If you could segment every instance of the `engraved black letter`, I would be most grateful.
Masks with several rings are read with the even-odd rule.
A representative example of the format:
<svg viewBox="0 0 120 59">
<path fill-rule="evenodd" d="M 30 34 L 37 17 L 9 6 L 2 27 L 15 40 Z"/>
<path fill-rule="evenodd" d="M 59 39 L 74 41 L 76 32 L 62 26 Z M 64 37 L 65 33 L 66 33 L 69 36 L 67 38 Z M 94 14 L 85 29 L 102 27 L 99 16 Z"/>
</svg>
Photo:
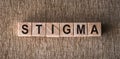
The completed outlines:
<svg viewBox="0 0 120 59">
<path fill-rule="evenodd" d="M 77 24 L 77 34 L 81 33 L 79 34 L 85 34 L 85 25 L 82 25 L 82 29 L 79 24 L 78 26 Z"/>
<path fill-rule="evenodd" d="M 38 26 L 38 34 L 40 34 L 40 27 L 43 25 L 35 25 Z"/>
<path fill-rule="evenodd" d="M 92 29 L 91 34 L 94 32 L 96 32 L 97 35 L 98 33 L 98 31 L 96 25 L 93 25 Z"/>
<path fill-rule="evenodd" d="M 54 25 L 52 23 L 52 34 L 54 34 Z"/>
<path fill-rule="evenodd" d="M 63 31 L 65 34 L 69 34 L 71 32 L 70 28 L 70 25 L 66 24 L 65 26 L 64 24 Z M 69 27 L 67 30 L 68 31 L 65 31 L 65 27 Z"/>
<path fill-rule="evenodd" d="M 22 29 L 26 31 L 22 31 L 23 34 L 27 34 L 28 32 L 28 28 L 27 30 L 28 26 L 29 25 L 24 24 L 23 26 L 22 24 Z"/>
</svg>

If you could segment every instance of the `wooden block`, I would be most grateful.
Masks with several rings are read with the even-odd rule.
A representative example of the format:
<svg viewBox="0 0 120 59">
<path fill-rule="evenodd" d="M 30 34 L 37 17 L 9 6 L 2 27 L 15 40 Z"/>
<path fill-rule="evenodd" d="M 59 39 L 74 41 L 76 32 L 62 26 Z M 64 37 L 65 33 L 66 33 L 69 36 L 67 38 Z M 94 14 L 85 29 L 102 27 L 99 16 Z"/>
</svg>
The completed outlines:
<svg viewBox="0 0 120 59">
<path fill-rule="evenodd" d="M 46 33 L 46 37 L 59 37 L 59 23 L 47 23 L 46 26 L 46 31 L 47 29 Z"/>
<path fill-rule="evenodd" d="M 60 37 L 73 37 L 73 31 L 74 27 L 73 29 L 73 23 L 60 23 Z"/>
<path fill-rule="evenodd" d="M 82 37 L 87 36 L 87 31 L 88 27 L 87 29 L 87 23 L 74 23 L 74 37 Z"/>
<path fill-rule="evenodd" d="M 100 22 L 97 22 L 93 23 L 88 23 L 88 36 L 101 36 L 101 23 Z"/>
<path fill-rule="evenodd" d="M 45 29 L 45 23 L 32 23 L 32 36 L 46 37 L 45 36 L 46 27 Z"/>
<path fill-rule="evenodd" d="M 20 22 L 22 23 L 18 23 L 18 36 L 31 36 L 31 23 L 29 22 Z"/>
</svg>

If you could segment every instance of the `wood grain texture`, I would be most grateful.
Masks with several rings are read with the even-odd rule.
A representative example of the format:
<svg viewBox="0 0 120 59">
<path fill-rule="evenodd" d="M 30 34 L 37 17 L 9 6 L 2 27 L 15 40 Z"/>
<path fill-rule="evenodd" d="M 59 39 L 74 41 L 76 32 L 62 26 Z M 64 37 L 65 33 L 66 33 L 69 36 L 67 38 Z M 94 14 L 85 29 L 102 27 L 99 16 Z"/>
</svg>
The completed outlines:
<svg viewBox="0 0 120 59">
<path fill-rule="evenodd" d="M 87 38 L 88 32 L 88 23 L 74 23 L 74 37 L 85 37 L 86 36 Z"/>
<path fill-rule="evenodd" d="M 22 36 L 20 37 L 25 36 L 29 36 L 29 38 L 32 34 L 31 33 L 32 28 L 31 27 L 31 22 L 27 22 L 23 23 L 24 22 L 19 22 L 18 25 L 18 30 L 17 28 L 18 34 L 18 36 Z M 23 30 L 24 27 L 25 30 Z M 26 29 L 27 29 L 27 30 L 26 31 Z"/>
<path fill-rule="evenodd" d="M 46 23 L 46 37 L 59 37 L 60 35 L 60 27 L 59 29 L 60 25 L 59 23 Z"/>
<path fill-rule="evenodd" d="M 88 23 L 88 36 L 101 36 L 101 23 L 99 22 L 94 23 L 90 22 L 92 23 Z"/>
<path fill-rule="evenodd" d="M 0 59 L 120 59 L 120 11 L 120 0 L 0 0 Z M 55 38 L 27 37 L 18 37 L 16 31 L 17 33 L 17 23 L 20 22 L 62 22 L 60 23 L 67 22 L 102 22 L 102 36 L 100 37 L 95 37 L 71 38 Z"/>
<path fill-rule="evenodd" d="M 41 23 L 37 22 L 39 23 L 32 23 L 32 36 L 34 36 L 45 37 L 46 33 L 46 24 L 45 23 Z"/>
<path fill-rule="evenodd" d="M 73 33 L 74 29 L 74 23 L 61 23 L 60 26 L 60 37 L 74 37 L 74 31 Z"/>
</svg>

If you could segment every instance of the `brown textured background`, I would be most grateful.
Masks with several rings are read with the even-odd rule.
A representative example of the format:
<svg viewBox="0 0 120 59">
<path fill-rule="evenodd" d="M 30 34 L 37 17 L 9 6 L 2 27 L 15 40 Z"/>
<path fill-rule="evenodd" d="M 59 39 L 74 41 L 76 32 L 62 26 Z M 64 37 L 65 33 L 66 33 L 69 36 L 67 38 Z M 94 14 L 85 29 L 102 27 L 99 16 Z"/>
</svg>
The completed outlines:
<svg viewBox="0 0 120 59">
<path fill-rule="evenodd" d="M 0 59 L 120 59 L 120 0 L 0 0 Z M 31 37 L 18 37 L 16 33 L 17 31 L 17 23 L 20 22 L 95 22 L 97 21 L 102 22 L 102 27 L 103 33 L 101 37 L 92 37 L 76 38 L 78 37 L 72 38 L 66 38 L 68 37 L 62 38 L 51 38 Z"/>
</svg>

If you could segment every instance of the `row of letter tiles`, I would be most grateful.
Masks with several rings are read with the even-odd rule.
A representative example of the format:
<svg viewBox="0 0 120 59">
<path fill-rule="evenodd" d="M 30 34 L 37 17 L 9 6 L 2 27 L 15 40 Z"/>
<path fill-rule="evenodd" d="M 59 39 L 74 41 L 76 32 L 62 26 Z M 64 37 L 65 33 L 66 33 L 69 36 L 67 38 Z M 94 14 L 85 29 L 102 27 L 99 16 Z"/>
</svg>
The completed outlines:
<svg viewBox="0 0 120 59">
<path fill-rule="evenodd" d="M 39 23 L 24 22 L 20 22 L 19 24 L 18 22 L 18 36 L 31 36 L 46 37 L 79 37 L 94 36 L 101 36 L 101 23 L 99 22 L 92 22 L 88 23 L 90 22 L 86 23 L 41 23 L 37 22 Z M 39 32 L 38 30 L 39 28 Z"/>
</svg>

